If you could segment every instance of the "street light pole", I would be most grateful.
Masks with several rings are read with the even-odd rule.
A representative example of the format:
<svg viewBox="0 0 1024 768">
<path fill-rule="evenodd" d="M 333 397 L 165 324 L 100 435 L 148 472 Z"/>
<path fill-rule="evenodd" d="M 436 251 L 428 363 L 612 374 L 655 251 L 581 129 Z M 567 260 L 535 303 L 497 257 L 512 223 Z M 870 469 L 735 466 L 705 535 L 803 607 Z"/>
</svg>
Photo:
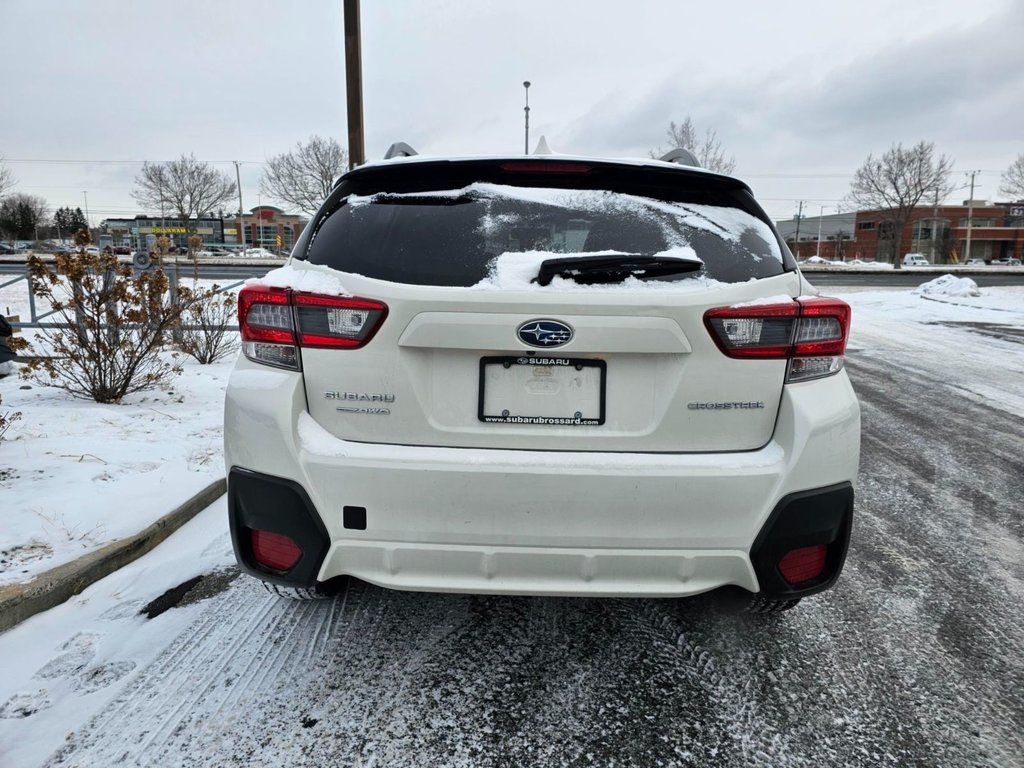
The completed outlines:
<svg viewBox="0 0 1024 768">
<path fill-rule="evenodd" d="M 86 225 L 86 229 L 89 230 L 91 229 L 91 224 L 88 204 L 87 191 L 83 190 L 84 201 L 85 203 Z"/>
<path fill-rule="evenodd" d="M 239 202 L 238 215 L 236 226 L 236 236 L 241 245 L 244 256 L 245 246 L 244 230 L 242 218 L 243 214 L 242 190 L 240 180 L 240 162 L 234 161 L 236 172 L 236 180 L 238 191 L 238 198 Z"/>
<path fill-rule="evenodd" d="M 528 101 L 528 90 L 531 84 L 530 81 L 524 81 L 523 84 L 525 92 L 525 105 L 524 109 L 525 119 L 525 129 L 524 150 L 524 154 L 529 155 L 529 115 L 530 109 Z"/>
<path fill-rule="evenodd" d="M 964 174 L 970 176 L 970 193 L 968 203 L 967 234 L 966 239 L 966 245 L 964 255 L 964 264 L 970 260 L 973 220 L 973 207 L 974 199 L 975 177 L 979 171 L 969 171 Z"/>
</svg>

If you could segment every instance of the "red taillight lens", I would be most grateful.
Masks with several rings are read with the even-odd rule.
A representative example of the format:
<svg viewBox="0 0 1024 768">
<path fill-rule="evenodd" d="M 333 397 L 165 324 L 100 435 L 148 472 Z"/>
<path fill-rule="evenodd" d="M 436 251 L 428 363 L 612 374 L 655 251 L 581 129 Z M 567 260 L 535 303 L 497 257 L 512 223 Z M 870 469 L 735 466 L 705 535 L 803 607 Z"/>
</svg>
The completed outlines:
<svg viewBox="0 0 1024 768">
<path fill-rule="evenodd" d="M 383 322 L 387 314 L 387 306 L 380 302 L 352 297 L 332 297 L 315 294 L 297 293 L 291 298 L 295 307 L 299 330 L 299 345 L 303 347 L 334 347 L 357 348 L 369 342 Z"/>
<path fill-rule="evenodd" d="M 294 344 L 294 327 L 290 305 L 289 293 L 288 289 L 265 287 L 246 287 L 239 292 L 239 325 L 243 341 L 260 341 L 274 343 Z"/>
<path fill-rule="evenodd" d="M 290 538 L 284 535 L 260 530 L 251 530 L 251 547 L 254 560 L 259 564 L 276 571 L 288 571 L 298 562 L 303 553 L 300 547 Z"/>
<path fill-rule="evenodd" d="M 798 298 L 801 309 L 799 326 L 794 343 L 794 356 L 802 356 L 843 355 L 847 344 L 851 311 L 849 305 L 839 299 L 823 298 Z"/>
<path fill-rule="evenodd" d="M 827 552 L 827 546 L 822 544 L 791 550 L 778 562 L 778 569 L 785 580 L 792 585 L 812 580 L 820 576 L 824 569 Z"/>
<path fill-rule="evenodd" d="M 745 359 L 791 359 L 786 381 L 794 382 L 832 375 L 841 369 L 850 327 L 850 306 L 837 299 L 811 297 L 776 304 L 752 305 L 716 308 L 704 313 L 705 324 L 719 349 L 729 357 Z"/>
<path fill-rule="evenodd" d="M 239 295 L 239 322 L 243 344 L 241 349 L 248 359 L 268 365 L 299 370 L 299 347 L 338 348 L 358 348 L 368 343 L 384 321 L 388 307 L 381 302 L 353 297 L 340 297 L 294 292 L 289 289 L 255 285 L 243 288 Z"/>
<path fill-rule="evenodd" d="M 501 163 L 500 168 L 507 173 L 531 173 L 564 174 L 583 174 L 591 172 L 591 166 L 585 163 L 552 161 L 512 161 Z"/>
</svg>

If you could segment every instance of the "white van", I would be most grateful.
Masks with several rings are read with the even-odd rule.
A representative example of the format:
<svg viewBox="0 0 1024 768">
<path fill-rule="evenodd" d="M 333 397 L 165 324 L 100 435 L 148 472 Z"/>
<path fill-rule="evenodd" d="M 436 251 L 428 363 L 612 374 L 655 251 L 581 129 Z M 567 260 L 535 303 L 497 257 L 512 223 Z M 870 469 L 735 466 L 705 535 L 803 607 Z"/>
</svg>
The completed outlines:
<svg viewBox="0 0 1024 768">
<path fill-rule="evenodd" d="M 905 266 L 928 266 L 931 264 L 924 255 L 919 253 L 909 253 L 904 255 L 902 263 Z"/>
</svg>

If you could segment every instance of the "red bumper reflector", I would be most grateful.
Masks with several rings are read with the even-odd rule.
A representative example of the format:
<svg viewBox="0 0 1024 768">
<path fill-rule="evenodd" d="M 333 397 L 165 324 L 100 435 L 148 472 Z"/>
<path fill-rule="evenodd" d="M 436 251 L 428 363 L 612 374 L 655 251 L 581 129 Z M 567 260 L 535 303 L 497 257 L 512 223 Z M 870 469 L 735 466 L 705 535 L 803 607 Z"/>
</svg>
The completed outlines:
<svg viewBox="0 0 1024 768">
<path fill-rule="evenodd" d="M 824 569 L 827 551 L 827 546 L 822 544 L 791 550 L 778 563 L 779 570 L 785 580 L 791 584 L 796 584 L 818 578 Z"/>
<path fill-rule="evenodd" d="M 289 537 L 279 534 L 258 530 L 251 530 L 251 542 L 253 557 L 257 563 L 273 570 L 282 571 L 290 570 L 298 561 L 303 554 L 301 548 Z"/>
</svg>

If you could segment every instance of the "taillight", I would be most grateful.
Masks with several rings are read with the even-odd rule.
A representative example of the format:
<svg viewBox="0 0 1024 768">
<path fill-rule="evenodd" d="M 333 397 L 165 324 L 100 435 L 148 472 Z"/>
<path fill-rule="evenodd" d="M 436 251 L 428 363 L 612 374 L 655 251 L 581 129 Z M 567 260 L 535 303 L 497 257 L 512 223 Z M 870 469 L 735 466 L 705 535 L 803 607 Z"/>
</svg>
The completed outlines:
<svg viewBox="0 0 1024 768">
<path fill-rule="evenodd" d="M 338 347 L 355 348 L 365 345 L 378 330 L 387 314 L 387 306 L 380 302 L 351 297 L 334 297 L 304 293 L 296 293 L 292 296 L 299 332 L 299 347 Z"/>
<path fill-rule="evenodd" d="M 784 579 L 792 585 L 816 579 L 824 570 L 827 552 L 827 546 L 822 544 L 799 548 L 790 551 L 778 562 L 778 569 Z"/>
<path fill-rule="evenodd" d="M 380 302 L 354 297 L 342 297 L 294 292 L 290 289 L 255 286 L 243 288 L 239 295 L 239 321 L 244 355 L 255 362 L 299 370 L 299 347 L 330 348 L 357 348 L 367 344 L 379 328 L 387 314 L 387 306 Z"/>
<path fill-rule="evenodd" d="M 506 173 L 575 174 L 584 174 L 591 172 L 591 166 L 586 163 L 553 161 L 533 161 L 529 160 L 523 161 L 516 161 L 502 162 L 499 167 Z"/>
<path fill-rule="evenodd" d="M 722 352 L 731 358 L 760 359 L 789 359 L 787 382 L 796 382 L 832 375 L 842 369 L 850 322 L 850 306 L 841 300 L 826 298 L 799 298 L 791 302 L 716 308 L 705 313 L 705 323 L 714 341 Z"/>
<path fill-rule="evenodd" d="M 257 563 L 272 570 L 281 571 L 288 571 L 296 564 L 303 554 L 302 550 L 293 539 L 285 535 L 259 530 L 252 529 L 250 541 L 253 558 Z"/>
</svg>

